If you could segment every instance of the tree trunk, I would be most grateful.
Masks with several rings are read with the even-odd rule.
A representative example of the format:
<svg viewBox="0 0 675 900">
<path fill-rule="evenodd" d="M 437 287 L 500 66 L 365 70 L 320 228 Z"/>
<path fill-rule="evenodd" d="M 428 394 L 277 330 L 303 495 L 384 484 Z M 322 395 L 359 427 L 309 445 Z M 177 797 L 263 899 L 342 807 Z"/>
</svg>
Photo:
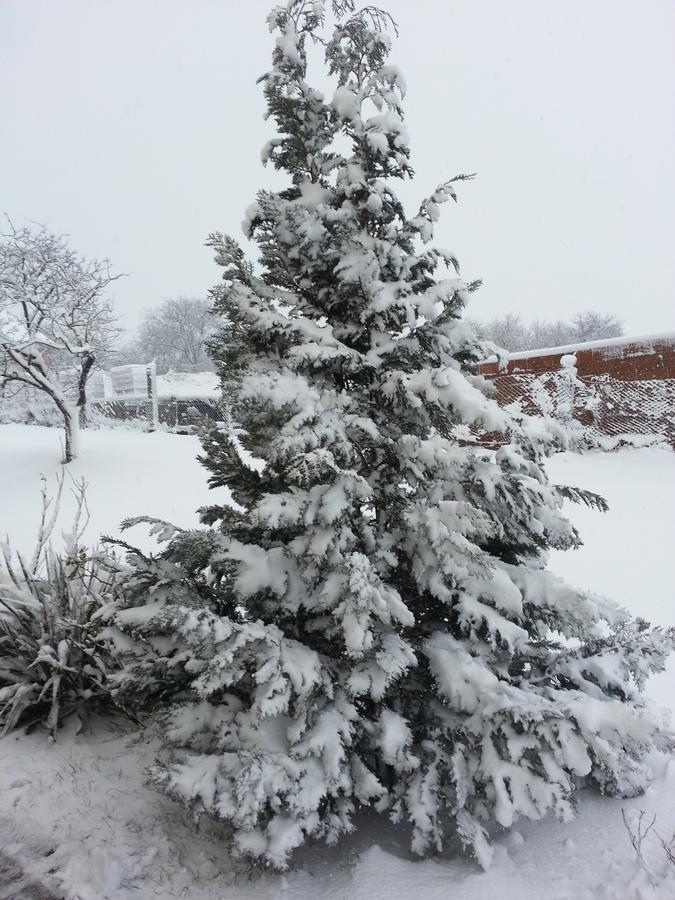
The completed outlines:
<svg viewBox="0 0 675 900">
<path fill-rule="evenodd" d="M 79 456 L 79 431 L 80 425 L 79 410 L 79 406 L 63 406 L 58 404 L 64 417 L 65 444 L 63 464 L 68 464 Z"/>
<path fill-rule="evenodd" d="M 4 349 L 12 363 L 25 374 L 15 379 L 31 386 L 44 393 L 52 399 L 64 419 L 65 445 L 63 462 L 67 464 L 79 455 L 79 405 L 73 405 L 68 402 L 58 384 L 50 382 L 48 375 L 43 366 L 35 362 L 34 358 L 29 355 L 24 355 L 19 349 L 6 345 Z M 88 373 L 94 360 L 93 355 L 91 363 L 87 369 Z M 83 385 L 86 390 L 86 376 Z"/>
<path fill-rule="evenodd" d="M 86 391 L 88 378 L 95 361 L 95 357 L 92 353 L 88 353 L 83 356 L 78 379 L 78 394 L 77 405 L 79 412 L 79 425 L 86 428 L 87 420 L 87 395 Z"/>
</svg>

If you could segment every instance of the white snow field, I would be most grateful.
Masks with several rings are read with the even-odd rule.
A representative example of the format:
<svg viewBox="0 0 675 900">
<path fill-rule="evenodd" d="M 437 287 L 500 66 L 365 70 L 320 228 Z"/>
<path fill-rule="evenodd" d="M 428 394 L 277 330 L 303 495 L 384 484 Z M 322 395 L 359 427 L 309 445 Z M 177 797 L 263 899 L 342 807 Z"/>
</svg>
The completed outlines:
<svg viewBox="0 0 675 900">
<path fill-rule="evenodd" d="M 538 823 L 523 822 L 496 837 L 498 848 L 493 867 L 484 874 L 473 861 L 448 852 L 443 858 L 418 862 L 410 857 L 405 836 L 378 816 L 367 816 L 356 833 L 333 848 L 317 846 L 296 854 L 293 867 L 286 875 L 253 872 L 230 860 L 224 845 L 225 828 L 203 820 L 197 832 L 186 811 L 144 784 L 144 770 L 158 750 L 154 738 L 123 727 L 99 726 L 95 732 L 77 736 L 66 729 L 51 746 L 42 733 L 10 735 L 0 740 L 0 898 L 27 896 L 2 883 L 2 858 L 19 861 L 29 879 L 70 900 L 143 900 L 154 898 L 198 900 L 405 900 L 592 900 L 674 900 L 675 867 L 667 862 L 653 830 L 644 843 L 645 866 L 639 866 L 622 821 L 622 806 L 630 820 L 643 810 L 656 818 L 656 831 L 668 838 L 675 829 L 675 766 L 653 753 L 654 784 L 644 796 L 622 801 L 581 792 L 577 820 L 566 826 L 550 818 Z M 604 515 L 574 505 L 569 511 L 587 543 L 579 551 L 551 555 L 551 567 L 569 580 L 607 594 L 655 623 L 675 622 L 675 455 L 668 449 L 654 447 L 606 453 L 562 454 L 549 461 L 552 480 L 588 488 L 605 495 L 612 509 Z M 206 488 L 206 473 L 195 459 L 200 447 L 194 437 L 120 431 L 87 431 L 82 434 L 82 458 L 69 467 L 69 475 L 87 480 L 91 519 L 85 539 L 94 542 L 99 533 L 114 534 L 123 517 L 149 514 L 187 526 L 197 523 L 195 509 L 215 496 Z M 0 425 L 0 536 L 8 532 L 18 549 L 30 551 L 40 511 L 40 474 L 54 486 L 60 458 L 59 431 L 45 428 Z M 662 705 L 675 706 L 675 666 L 650 684 L 649 695 Z M 131 538 L 147 548 L 151 544 L 138 527 Z M 67 497 L 60 521 L 67 527 L 72 505 Z"/>
<path fill-rule="evenodd" d="M 101 534 L 120 536 L 119 524 L 124 518 L 142 515 L 151 515 L 190 527 L 198 524 L 197 508 L 217 497 L 224 501 L 228 494 L 227 490 L 210 491 L 206 483 L 207 471 L 195 460 L 200 448 L 197 438 L 163 432 L 147 433 L 129 429 L 83 430 L 81 437 L 81 457 L 68 466 L 64 482 L 59 522 L 62 529 L 71 526 L 75 507 L 72 489 L 74 482 L 84 479 L 87 484 L 86 496 L 91 518 L 83 539 L 86 544 L 95 543 Z M 12 546 L 25 553 L 32 552 L 41 510 L 41 475 L 46 477 L 50 496 L 56 492 L 58 474 L 66 470 L 60 463 L 62 456 L 62 432 L 59 428 L 0 424 L 0 540 L 9 532 Z M 127 534 L 130 541 L 145 550 L 157 546 L 139 526 Z"/>
</svg>

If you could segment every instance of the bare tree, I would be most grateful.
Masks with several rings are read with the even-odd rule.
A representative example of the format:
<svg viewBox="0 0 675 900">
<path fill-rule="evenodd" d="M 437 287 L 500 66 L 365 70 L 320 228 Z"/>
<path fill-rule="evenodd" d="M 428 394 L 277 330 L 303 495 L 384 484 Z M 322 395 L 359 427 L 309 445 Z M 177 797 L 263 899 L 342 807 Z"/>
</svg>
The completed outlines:
<svg viewBox="0 0 675 900">
<path fill-rule="evenodd" d="M 498 346 L 511 352 L 525 349 L 529 349 L 529 333 L 526 325 L 518 313 L 507 313 L 500 317 L 496 317 L 483 324 L 478 323 L 478 330 L 481 337 L 492 342 Z"/>
<path fill-rule="evenodd" d="M 620 336 L 624 333 L 622 322 L 613 315 L 594 311 L 586 311 L 575 315 L 571 321 L 536 319 L 529 325 L 523 321 L 519 314 L 509 313 L 483 323 L 475 322 L 480 336 L 510 352 L 530 350 L 605 339 Z"/>
<path fill-rule="evenodd" d="M 576 314 L 572 320 L 572 325 L 575 335 L 575 340 L 579 342 L 585 342 L 610 338 L 618 337 L 624 334 L 623 323 L 614 315 L 591 310 Z"/>
<path fill-rule="evenodd" d="M 15 228 L 10 221 L 8 230 L 0 233 L 0 384 L 28 386 L 50 397 L 63 417 L 65 430 L 65 463 L 77 456 L 79 427 L 86 414 L 87 382 L 98 357 L 108 350 L 119 334 L 112 305 L 104 295 L 110 283 L 120 276 L 111 275 L 107 261 L 84 260 L 70 248 L 66 236 L 49 233 L 44 227 Z"/>
<path fill-rule="evenodd" d="M 576 340 L 574 329 L 570 323 L 559 319 L 551 321 L 538 319 L 533 321 L 529 327 L 529 336 L 528 345 L 525 349 L 536 349 L 560 346 L 572 343 Z"/>
<path fill-rule="evenodd" d="M 159 366 L 182 369 L 213 368 L 204 344 L 215 331 L 215 322 L 210 312 L 211 308 L 209 302 L 203 299 L 179 296 L 165 301 L 155 308 L 146 311 L 138 330 L 138 335 L 133 347 L 137 356 L 146 360 L 154 358 Z"/>
</svg>

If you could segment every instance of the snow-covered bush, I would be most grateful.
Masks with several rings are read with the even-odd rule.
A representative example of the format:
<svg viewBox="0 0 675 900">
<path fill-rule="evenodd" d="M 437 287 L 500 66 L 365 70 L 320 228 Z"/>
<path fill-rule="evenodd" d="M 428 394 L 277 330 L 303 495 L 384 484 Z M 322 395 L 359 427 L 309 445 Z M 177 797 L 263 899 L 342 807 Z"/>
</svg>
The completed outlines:
<svg viewBox="0 0 675 900">
<path fill-rule="evenodd" d="M 96 553 L 88 554 L 78 543 L 79 525 L 84 507 L 84 485 L 78 487 L 78 512 L 73 531 L 67 537 L 64 552 L 58 555 L 47 545 L 54 527 L 58 501 L 49 501 L 43 484 L 43 514 L 35 551 L 30 562 L 3 543 L 4 569 L 0 565 L 0 733 L 5 733 L 19 725 L 44 724 L 52 738 L 65 718 L 75 714 L 83 724 L 92 710 L 110 705 L 109 675 L 117 666 L 109 644 L 101 635 L 100 611 L 103 602 L 111 599 L 116 572 L 115 561 Z"/>
<path fill-rule="evenodd" d="M 461 316 L 472 286 L 461 280 L 453 253 L 428 247 L 441 204 L 454 197 L 457 179 L 443 183 L 410 219 L 393 191 L 395 179 L 412 176 L 402 102 L 406 84 L 389 61 L 388 18 L 370 6 L 358 14 L 349 0 L 335 1 L 336 26 L 324 36 L 325 4 L 317 0 L 291 0 L 268 17 L 276 38 L 272 69 L 263 79 L 268 111 L 278 129 L 262 156 L 290 177 L 282 192 L 262 191 L 245 215 L 244 230 L 260 247 L 259 270 L 231 238 L 211 237 L 224 278 L 214 297 L 227 325 L 211 344 L 246 454 L 226 430 L 210 429 L 203 444 L 211 486 L 228 486 L 236 506 L 214 505 L 202 511 L 204 529 L 184 532 L 157 521 L 152 527 L 169 545 L 158 559 L 132 554 L 120 602 L 109 610 L 110 630 L 134 652 L 118 681 L 119 696 L 174 698 L 165 735 L 178 754 L 156 766 L 155 777 L 174 798 L 231 823 L 235 851 L 282 868 L 308 836 L 333 842 L 355 827 L 357 809 L 371 806 L 410 829 L 415 853 L 434 853 L 455 833 L 486 867 L 492 854 L 488 828 L 548 814 L 570 819 L 581 782 L 612 794 L 635 795 L 649 782 L 642 758 L 649 747 L 672 748 L 672 735 L 640 694 L 649 672 L 662 670 L 674 634 L 650 628 L 610 602 L 569 586 L 546 571 L 546 550 L 578 547 L 581 539 L 561 512 L 564 496 L 602 505 L 592 494 L 550 484 L 543 466 L 546 455 L 567 440 L 555 421 L 499 408 L 475 367 L 484 349 Z M 337 88 L 329 99 L 307 82 L 307 44 L 322 43 Z M 506 433 L 510 442 L 492 454 L 474 442 L 477 429 Z"/>
</svg>

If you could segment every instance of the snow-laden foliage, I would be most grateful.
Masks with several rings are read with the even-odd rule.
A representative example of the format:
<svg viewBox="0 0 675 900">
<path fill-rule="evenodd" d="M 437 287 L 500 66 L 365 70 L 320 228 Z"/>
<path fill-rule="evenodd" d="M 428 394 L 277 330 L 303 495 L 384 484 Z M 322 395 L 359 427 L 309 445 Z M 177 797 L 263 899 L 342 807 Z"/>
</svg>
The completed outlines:
<svg viewBox="0 0 675 900">
<path fill-rule="evenodd" d="M 258 267 L 230 237 L 210 238 L 224 275 L 215 300 L 228 325 L 212 344 L 242 440 L 214 427 L 204 437 L 204 460 L 213 486 L 227 485 L 237 505 L 203 509 L 204 529 L 184 532 L 158 521 L 152 527 L 169 544 L 160 558 L 133 555 L 122 603 L 109 608 L 110 634 L 134 655 L 118 683 L 119 695 L 175 700 L 168 714 L 167 739 L 179 752 L 155 768 L 155 777 L 173 797 L 232 823 L 235 850 L 282 868 L 307 837 L 335 840 L 353 828 L 358 807 L 372 806 L 410 828 L 415 853 L 435 852 L 455 832 L 485 867 L 491 862 L 490 822 L 508 826 L 523 817 L 573 816 L 575 790 L 583 780 L 610 794 L 632 795 L 649 780 L 641 760 L 648 747 L 671 747 L 671 735 L 640 695 L 647 673 L 661 669 L 674 635 L 650 628 L 604 599 L 573 589 L 545 570 L 546 550 L 578 547 L 579 537 L 560 511 L 565 496 L 601 504 L 593 495 L 551 485 L 542 466 L 545 455 L 566 441 L 561 425 L 499 409 L 474 367 L 482 348 L 461 315 L 471 287 L 461 280 L 454 253 L 430 247 L 435 222 L 462 177 L 441 184 L 410 219 L 393 191 L 394 179 L 412 176 L 403 110 L 404 79 L 388 61 L 390 42 L 385 14 L 336 3 L 333 33 L 325 36 L 325 3 L 293 0 L 268 17 L 275 39 L 272 70 L 261 80 L 277 134 L 264 148 L 263 159 L 290 176 L 285 190 L 263 190 L 246 213 L 243 231 L 259 245 Z M 336 90 L 327 98 L 307 81 L 307 49 L 321 41 Z M 492 454 L 475 444 L 480 430 L 507 432 L 511 442 Z"/>
<path fill-rule="evenodd" d="M 71 532 L 66 537 L 63 554 L 57 554 L 49 546 L 58 511 L 62 482 L 57 497 L 49 500 L 43 483 L 43 512 L 34 552 L 30 560 L 12 552 L 8 543 L 0 544 L 5 565 L 0 564 L 0 734 L 22 725 L 43 724 L 53 738 L 65 718 L 76 715 L 83 725 L 92 711 L 112 704 L 108 678 L 117 665 L 108 642 L 102 637 L 100 615 L 103 599 L 110 603 L 117 567 L 111 558 L 87 553 L 79 544 L 85 509 L 83 483 L 77 488 L 77 515 Z"/>
</svg>

